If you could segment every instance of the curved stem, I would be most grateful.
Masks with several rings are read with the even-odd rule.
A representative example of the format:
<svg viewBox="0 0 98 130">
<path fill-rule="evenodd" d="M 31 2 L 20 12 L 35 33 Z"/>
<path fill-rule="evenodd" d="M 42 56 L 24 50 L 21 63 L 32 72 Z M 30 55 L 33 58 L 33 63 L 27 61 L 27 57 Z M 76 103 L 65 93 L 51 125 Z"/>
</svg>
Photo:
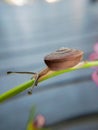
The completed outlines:
<svg viewBox="0 0 98 130">
<path fill-rule="evenodd" d="M 77 65 L 75 67 L 69 68 L 65 70 L 55 71 L 50 71 L 46 74 L 41 76 L 38 80 L 38 83 L 48 79 L 59 75 L 65 73 L 73 71 L 80 69 L 89 68 L 93 66 L 98 66 L 98 61 L 83 61 L 85 62 L 81 62 Z M 13 88 L 2 94 L 0 94 L 0 102 L 2 102 L 18 94 L 23 91 L 32 86 L 35 80 L 33 79 L 31 80 L 29 80 L 29 81 L 19 85 Z"/>
</svg>

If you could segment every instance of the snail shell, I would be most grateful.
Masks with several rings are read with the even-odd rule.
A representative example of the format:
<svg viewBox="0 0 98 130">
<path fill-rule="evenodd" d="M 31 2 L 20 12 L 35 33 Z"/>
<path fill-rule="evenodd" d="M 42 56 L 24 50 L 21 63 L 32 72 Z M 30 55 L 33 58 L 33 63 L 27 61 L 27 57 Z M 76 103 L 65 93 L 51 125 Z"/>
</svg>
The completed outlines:
<svg viewBox="0 0 98 130">
<path fill-rule="evenodd" d="M 74 49 L 64 48 L 62 48 L 54 52 L 49 54 L 50 55 L 45 56 L 44 61 L 48 67 L 49 68 L 52 70 L 56 70 L 54 71 L 66 69 L 74 66 L 78 64 L 82 59 L 83 55 L 83 51 Z"/>
</svg>

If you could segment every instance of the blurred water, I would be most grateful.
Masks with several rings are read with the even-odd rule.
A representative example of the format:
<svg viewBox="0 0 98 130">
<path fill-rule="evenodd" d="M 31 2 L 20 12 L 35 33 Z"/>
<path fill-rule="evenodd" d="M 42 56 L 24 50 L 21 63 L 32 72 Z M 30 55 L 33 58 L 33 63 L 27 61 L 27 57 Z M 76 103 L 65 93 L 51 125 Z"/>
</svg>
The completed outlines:
<svg viewBox="0 0 98 130">
<path fill-rule="evenodd" d="M 0 94 L 15 86 L 28 80 L 32 76 L 24 75 L 14 75 L 6 76 L 6 71 L 38 71 L 42 69 L 45 65 L 43 59 L 44 56 L 52 51 L 64 46 L 83 50 L 85 52 L 84 59 L 87 59 L 89 54 L 93 51 L 93 47 L 94 43 L 98 41 L 98 4 L 93 4 L 88 0 L 70 0 L 66 1 L 62 0 L 56 3 L 50 4 L 44 1 L 37 0 L 30 5 L 20 7 L 8 5 L 3 2 L 0 3 L 0 77 Z M 88 69 L 70 73 L 51 79 L 40 84 L 38 87 L 34 88 L 33 95 L 31 96 L 27 96 L 26 92 L 21 94 L 12 100 L 6 103 L 0 105 L 0 130 L 6 130 L 7 128 L 11 130 L 15 130 L 19 129 L 24 130 L 26 121 L 27 121 L 29 110 L 34 103 L 37 107 L 37 113 L 42 113 L 46 116 L 47 120 L 47 124 L 49 124 L 79 115 L 95 112 L 98 112 L 98 104 L 97 100 L 98 96 L 98 89 L 95 84 L 91 80 L 91 75 L 92 69 Z"/>
</svg>

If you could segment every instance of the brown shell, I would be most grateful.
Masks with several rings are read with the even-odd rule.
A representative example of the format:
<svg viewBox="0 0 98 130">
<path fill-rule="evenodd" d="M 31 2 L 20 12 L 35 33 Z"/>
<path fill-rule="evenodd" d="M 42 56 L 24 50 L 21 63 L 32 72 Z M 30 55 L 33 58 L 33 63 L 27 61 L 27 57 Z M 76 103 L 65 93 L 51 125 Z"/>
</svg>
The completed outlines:
<svg viewBox="0 0 98 130">
<path fill-rule="evenodd" d="M 49 54 L 50 55 L 45 56 L 44 60 L 47 66 L 52 70 L 61 70 L 69 68 L 74 66 L 78 64 L 82 59 L 83 55 L 83 51 L 74 49 L 64 48 L 62 48 L 54 52 Z"/>
</svg>

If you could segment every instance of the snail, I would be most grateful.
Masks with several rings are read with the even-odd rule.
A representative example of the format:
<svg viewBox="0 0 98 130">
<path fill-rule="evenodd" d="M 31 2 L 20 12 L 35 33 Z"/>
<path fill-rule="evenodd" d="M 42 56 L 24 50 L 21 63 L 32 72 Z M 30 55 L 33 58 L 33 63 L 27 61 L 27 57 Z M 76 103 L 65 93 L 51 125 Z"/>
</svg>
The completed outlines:
<svg viewBox="0 0 98 130">
<path fill-rule="evenodd" d="M 35 81 L 33 85 L 37 85 L 38 80 L 41 76 L 45 75 L 50 71 L 57 71 L 67 69 L 75 66 L 82 60 L 83 56 L 83 51 L 75 49 L 66 48 L 62 47 L 64 48 L 61 48 L 57 50 L 56 51 L 49 54 L 44 57 L 44 61 L 47 67 L 39 72 L 40 73 L 28 72 L 10 72 L 12 71 L 7 72 L 7 74 L 14 73 L 22 73 L 33 74 L 35 79 Z M 29 93 L 31 93 L 30 90 Z"/>
</svg>

